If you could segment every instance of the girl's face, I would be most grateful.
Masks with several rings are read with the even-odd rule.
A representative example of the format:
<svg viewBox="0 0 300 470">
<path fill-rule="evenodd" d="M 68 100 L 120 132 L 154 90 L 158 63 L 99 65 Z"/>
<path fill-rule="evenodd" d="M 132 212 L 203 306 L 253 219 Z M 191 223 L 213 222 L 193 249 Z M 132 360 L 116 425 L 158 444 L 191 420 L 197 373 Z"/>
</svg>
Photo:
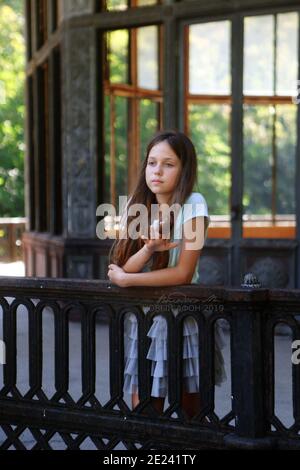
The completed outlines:
<svg viewBox="0 0 300 470">
<path fill-rule="evenodd" d="M 158 202 L 167 202 L 171 196 L 175 189 L 181 174 L 182 165 L 181 161 L 167 142 L 168 141 L 163 141 L 153 146 L 149 154 L 145 173 L 147 185 L 152 192 L 158 196 Z"/>
</svg>

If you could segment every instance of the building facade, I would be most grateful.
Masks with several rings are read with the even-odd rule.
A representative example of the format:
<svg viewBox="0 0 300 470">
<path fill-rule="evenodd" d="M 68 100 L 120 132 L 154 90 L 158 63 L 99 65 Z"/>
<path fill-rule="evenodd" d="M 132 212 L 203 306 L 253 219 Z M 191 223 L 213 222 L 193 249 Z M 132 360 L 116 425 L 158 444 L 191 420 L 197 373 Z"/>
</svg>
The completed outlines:
<svg viewBox="0 0 300 470">
<path fill-rule="evenodd" d="M 299 65 L 299 2 L 295 0 L 184 0 L 176 2 L 172 0 L 108 0 L 104 2 L 93 0 L 25 0 L 27 54 L 26 77 L 26 142 L 26 213 L 28 221 L 23 241 L 27 276 L 106 279 L 108 251 L 112 240 L 99 240 L 96 235 L 97 207 L 102 203 L 118 204 L 118 195 L 128 195 L 133 188 L 140 163 L 145 156 L 146 144 L 156 130 L 162 128 L 177 128 L 186 132 L 195 143 L 198 159 L 198 190 L 206 197 L 212 221 L 207 241 L 199 262 L 200 282 L 206 285 L 240 285 L 246 272 L 255 273 L 264 287 L 300 288 L 299 248 L 300 234 L 300 165 L 298 93 Z"/>
</svg>

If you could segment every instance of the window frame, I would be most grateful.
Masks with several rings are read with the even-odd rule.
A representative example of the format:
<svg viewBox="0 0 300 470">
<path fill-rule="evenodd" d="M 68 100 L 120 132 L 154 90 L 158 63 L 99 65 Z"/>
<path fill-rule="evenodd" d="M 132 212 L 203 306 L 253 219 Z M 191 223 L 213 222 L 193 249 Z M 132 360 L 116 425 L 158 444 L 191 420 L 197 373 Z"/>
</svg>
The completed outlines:
<svg viewBox="0 0 300 470">
<path fill-rule="evenodd" d="M 128 84 L 111 84 L 109 81 L 109 65 L 107 59 L 107 46 L 105 38 L 106 33 L 113 31 L 118 29 L 103 31 L 101 33 L 103 48 L 103 92 L 102 102 L 104 103 L 105 96 L 109 96 L 111 121 L 110 126 L 113 130 L 115 117 L 114 108 L 114 102 L 116 97 L 124 97 L 128 99 L 128 127 L 127 131 L 128 153 L 128 171 L 127 176 L 129 193 L 133 190 L 140 164 L 140 115 L 139 104 L 142 99 L 149 99 L 158 105 L 157 118 L 158 128 L 162 127 L 163 117 L 163 45 L 163 33 L 162 24 L 145 25 L 158 27 L 158 90 L 151 90 L 138 86 L 137 65 L 137 31 L 139 26 L 130 28 L 117 28 L 129 30 L 129 55 Z M 116 177 L 115 162 L 116 162 L 114 133 L 111 129 L 111 153 L 110 158 L 112 173 L 110 192 L 111 196 L 110 201 L 105 201 L 117 206 Z M 105 139 L 104 122 L 104 113 L 102 113 L 102 132 L 103 140 Z M 102 181 L 104 181 L 104 174 L 102 174 Z M 104 162 L 104 153 L 102 159 Z M 104 197 L 102 193 L 102 201 Z"/>
<path fill-rule="evenodd" d="M 244 220 L 243 207 L 243 188 L 241 182 L 243 178 L 243 158 L 238 156 L 243 154 L 243 117 L 245 104 L 265 104 L 275 106 L 281 104 L 293 104 L 292 97 L 276 95 L 265 96 L 243 95 L 244 58 L 244 18 L 265 15 L 275 15 L 285 13 L 298 13 L 299 18 L 298 27 L 298 78 L 300 78 L 300 11 L 299 7 L 287 7 L 283 9 L 270 8 L 266 10 L 254 10 L 250 12 L 243 12 L 223 15 L 205 16 L 184 19 L 180 23 L 180 56 L 184 58 L 183 64 L 180 71 L 180 89 L 179 94 L 180 126 L 189 136 L 188 115 L 188 107 L 190 103 L 199 104 L 231 104 L 230 140 L 231 144 L 231 188 L 229 206 L 229 215 L 227 223 L 222 221 L 222 217 L 211 216 L 212 224 L 209 230 L 209 237 L 214 238 L 234 239 L 239 240 L 243 238 L 287 238 L 294 239 L 297 235 L 297 208 L 296 206 L 295 223 L 287 227 L 280 226 L 276 212 L 276 167 L 274 163 L 276 159 L 274 141 L 272 148 L 272 200 L 271 227 L 265 226 L 254 228 Z M 189 26 L 196 24 L 204 24 L 209 22 L 226 21 L 230 21 L 231 25 L 230 31 L 231 35 L 231 62 L 230 66 L 231 80 L 231 95 L 198 95 L 189 93 L 189 53 L 188 40 Z M 297 145 L 295 159 L 297 164 L 299 153 L 299 108 L 297 110 Z M 276 47 L 274 53 L 274 61 L 276 61 Z M 297 205 L 297 187 L 295 197 Z M 274 34 L 277 31 L 275 26 Z"/>
</svg>

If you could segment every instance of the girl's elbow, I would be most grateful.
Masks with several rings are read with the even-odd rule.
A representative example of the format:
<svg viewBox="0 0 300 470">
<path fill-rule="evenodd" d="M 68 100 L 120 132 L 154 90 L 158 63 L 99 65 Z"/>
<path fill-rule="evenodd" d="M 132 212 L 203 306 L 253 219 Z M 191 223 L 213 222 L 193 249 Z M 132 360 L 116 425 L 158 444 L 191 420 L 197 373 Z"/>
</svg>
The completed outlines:
<svg viewBox="0 0 300 470">
<path fill-rule="evenodd" d="M 136 273 L 136 271 L 129 268 L 126 268 L 122 267 L 122 269 L 123 269 L 125 273 L 131 274 L 132 273 Z"/>
<path fill-rule="evenodd" d="M 179 273 L 179 283 L 180 285 L 189 284 L 191 283 L 193 275 L 191 275 L 185 271 L 184 270 L 180 270 Z"/>
<path fill-rule="evenodd" d="M 184 282 L 181 284 L 191 284 L 191 283 L 193 276 L 187 276 L 184 278 Z"/>
</svg>

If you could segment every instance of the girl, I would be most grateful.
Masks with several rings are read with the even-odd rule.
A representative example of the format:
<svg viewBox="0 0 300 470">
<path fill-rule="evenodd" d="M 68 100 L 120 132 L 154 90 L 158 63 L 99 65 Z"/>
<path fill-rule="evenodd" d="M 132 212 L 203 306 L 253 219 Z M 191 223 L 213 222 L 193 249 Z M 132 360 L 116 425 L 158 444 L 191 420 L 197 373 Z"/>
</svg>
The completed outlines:
<svg viewBox="0 0 300 470">
<path fill-rule="evenodd" d="M 209 223 L 206 201 L 200 193 L 192 192 L 197 179 L 197 160 L 194 146 L 186 135 L 177 131 L 162 131 L 157 133 L 148 145 L 146 154 L 135 189 L 127 205 L 127 211 L 131 205 L 138 203 L 146 205 L 149 216 L 150 233 L 147 239 L 143 236 L 137 239 L 128 238 L 116 239 L 110 251 L 108 276 L 111 281 L 121 287 L 136 286 L 167 286 L 197 283 L 198 279 L 197 264 L 202 248 L 190 249 L 191 238 L 184 235 L 204 226 L 203 238 L 205 240 Z M 190 318 L 184 322 L 183 336 L 184 360 L 184 388 L 182 400 L 182 407 L 190 417 L 197 413 L 200 407 L 198 366 L 198 334 L 196 322 Z M 162 315 L 156 315 L 148 333 L 151 343 L 147 357 L 152 363 L 152 374 L 153 378 L 151 396 L 156 398 L 152 401 L 156 409 L 162 412 L 165 398 L 167 394 L 167 375 L 166 358 L 167 324 Z M 137 373 L 137 321 L 135 315 L 131 314 L 125 323 L 125 370 L 124 391 L 132 394 L 132 407 L 136 407 L 139 403 Z M 150 216 L 152 203 L 160 207 L 164 204 L 171 206 L 177 203 L 182 207 L 186 204 L 191 204 L 192 212 L 181 211 L 176 218 L 170 221 L 170 231 L 171 239 L 160 238 L 162 222 L 151 223 Z M 225 377 L 222 354 L 220 352 L 220 338 L 217 334 L 215 362 L 216 383 L 220 384 Z M 182 237 L 178 242 L 174 242 L 174 234 L 182 227 Z M 149 272 L 141 272 L 150 260 L 153 260 Z M 134 217 L 129 215 L 126 220 L 127 228 Z M 148 312 L 145 306 L 144 313 Z"/>
</svg>

